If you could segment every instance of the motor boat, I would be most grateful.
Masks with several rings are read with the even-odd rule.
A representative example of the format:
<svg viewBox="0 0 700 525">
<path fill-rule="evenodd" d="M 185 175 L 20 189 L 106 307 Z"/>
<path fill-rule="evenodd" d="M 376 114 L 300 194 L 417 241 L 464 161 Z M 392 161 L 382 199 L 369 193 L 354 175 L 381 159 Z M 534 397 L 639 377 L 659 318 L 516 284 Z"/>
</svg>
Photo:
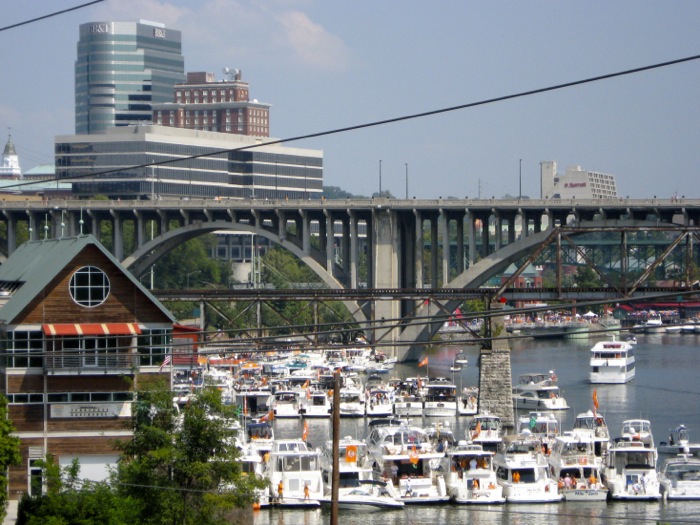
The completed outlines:
<svg viewBox="0 0 700 525">
<path fill-rule="evenodd" d="M 423 401 L 421 397 L 413 394 L 398 395 L 394 401 L 394 412 L 396 416 L 408 417 L 417 416 L 422 416 L 423 412 Z"/>
<path fill-rule="evenodd" d="M 590 382 L 596 384 L 624 384 L 634 379 L 635 375 L 635 361 L 634 348 L 629 342 L 612 340 L 613 341 L 602 341 L 597 343 L 591 348 L 590 365 Z"/>
<path fill-rule="evenodd" d="M 340 417 L 365 417 L 365 404 L 364 391 L 349 381 L 344 387 L 341 387 L 339 395 L 340 400 L 339 405 L 339 411 Z"/>
<path fill-rule="evenodd" d="M 498 484 L 493 464 L 493 453 L 484 451 L 481 445 L 469 444 L 463 440 L 447 451 L 442 464 L 448 493 L 452 501 L 459 504 L 491 504 L 504 503 L 503 488 Z"/>
<path fill-rule="evenodd" d="M 539 503 L 560 501 L 563 496 L 559 493 L 557 482 L 549 476 L 549 466 L 544 454 L 541 441 L 528 433 L 507 437 L 502 447 L 496 454 L 493 460 L 499 484 L 503 487 L 503 495 L 508 503 Z"/>
<path fill-rule="evenodd" d="M 263 456 L 261 456 L 259 449 L 257 449 L 255 444 L 251 443 L 241 449 L 241 453 L 238 459 L 241 466 L 241 472 L 247 476 L 256 476 L 261 478 L 265 478 L 264 469 Z M 261 507 L 266 507 L 270 505 L 270 494 L 267 488 L 255 489 L 256 503 Z"/>
<path fill-rule="evenodd" d="M 449 379 L 443 378 L 430 379 L 426 387 L 426 393 L 423 397 L 423 415 L 427 417 L 451 417 L 457 415 L 457 408 L 456 387 Z"/>
<path fill-rule="evenodd" d="M 560 422 L 552 413 L 530 412 L 530 413 L 519 417 L 517 423 L 517 434 L 528 433 L 537 438 L 542 442 L 543 448 L 545 453 L 550 449 L 554 442 L 556 437 L 560 434 Z"/>
<path fill-rule="evenodd" d="M 270 401 L 270 406 L 275 418 L 298 418 L 301 414 L 300 392 L 295 390 L 278 390 L 273 395 Z"/>
<path fill-rule="evenodd" d="M 657 333 L 661 333 L 665 331 L 665 327 L 662 320 L 660 316 L 650 316 L 644 324 L 644 333 L 650 334 Z"/>
<path fill-rule="evenodd" d="M 660 443 L 658 447 L 659 453 L 668 454 L 677 454 L 696 455 L 700 453 L 700 443 L 691 443 L 689 437 L 689 430 L 682 424 L 669 430 L 669 434 L 668 441 Z"/>
<path fill-rule="evenodd" d="M 656 468 L 658 456 L 658 452 L 654 445 L 650 422 L 642 419 L 624 420 L 622 428 L 622 436 L 614 439 L 608 451 L 606 461 L 602 470 L 602 479 L 609 489 L 611 498 L 621 500 L 657 500 L 661 498 L 660 485 Z"/>
<path fill-rule="evenodd" d="M 608 496 L 608 490 L 601 481 L 602 458 L 595 455 L 595 444 L 592 434 L 567 432 L 556 437 L 550 453 L 547 457 L 551 473 L 558 482 L 558 488 L 566 501 L 605 501 Z"/>
<path fill-rule="evenodd" d="M 369 459 L 367 444 L 363 441 L 348 436 L 341 439 L 338 446 L 339 474 L 338 505 L 341 510 L 370 511 L 388 509 L 401 509 L 405 504 L 399 500 L 394 490 L 394 485 L 386 480 L 376 480 L 374 470 Z M 321 469 L 326 492 L 325 496 L 320 502 L 325 505 L 331 503 L 331 494 L 333 467 L 333 441 L 329 440 L 324 445 L 321 452 Z"/>
<path fill-rule="evenodd" d="M 480 445 L 484 450 L 495 453 L 503 441 L 503 427 L 499 416 L 485 412 L 480 414 L 476 414 L 470 421 L 465 431 L 466 442 Z"/>
<path fill-rule="evenodd" d="M 513 401 L 516 409 L 533 410 L 567 410 L 569 407 L 565 399 L 561 394 L 554 371 L 545 374 L 541 373 L 533 374 L 521 374 L 517 385 L 513 386 L 512 392 L 513 396 Z"/>
<path fill-rule="evenodd" d="M 371 388 L 367 394 L 365 405 L 365 415 L 368 417 L 386 417 L 392 415 L 394 410 L 393 399 L 393 392 L 387 389 L 386 388 Z"/>
<path fill-rule="evenodd" d="M 320 500 L 324 498 L 324 485 L 320 466 L 319 451 L 311 450 L 302 439 L 281 439 L 276 440 L 265 464 L 265 476 L 270 482 L 270 500 L 275 506 L 294 507 L 320 507 Z M 308 491 L 308 497 L 305 493 L 306 487 Z"/>
<path fill-rule="evenodd" d="M 590 436 L 594 444 L 594 455 L 602 461 L 607 452 L 610 441 L 610 436 L 609 429 L 602 414 L 590 410 L 576 416 L 572 429 L 572 433 L 585 436 Z"/>
<path fill-rule="evenodd" d="M 445 454 L 436 450 L 433 446 L 426 431 L 418 427 L 409 425 L 399 426 L 374 426 L 366 439 L 369 453 L 377 476 L 391 481 L 394 490 L 405 504 L 420 504 L 446 502 L 450 499 L 446 488 L 444 474 L 441 469 L 441 462 Z"/>
<path fill-rule="evenodd" d="M 700 459 L 681 454 L 669 459 L 665 462 L 659 475 L 659 480 L 663 498 L 669 500 L 700 500 Z"/>
<path fill-rule="evenodd" d="M 457 410 L 459 415 L 475 415 L 478 411 L 478 387 L 465 387 L 462 392 L 458 403 Z"/>
<path fill-rule="evenodd" d="M 331 400 L 326 391 L 322 390 L 307 391 L 309 392 L 302 398 L 300 412 L 304 418 L 329 418 L 332 411 L 332 405 Z"/>
</svg>

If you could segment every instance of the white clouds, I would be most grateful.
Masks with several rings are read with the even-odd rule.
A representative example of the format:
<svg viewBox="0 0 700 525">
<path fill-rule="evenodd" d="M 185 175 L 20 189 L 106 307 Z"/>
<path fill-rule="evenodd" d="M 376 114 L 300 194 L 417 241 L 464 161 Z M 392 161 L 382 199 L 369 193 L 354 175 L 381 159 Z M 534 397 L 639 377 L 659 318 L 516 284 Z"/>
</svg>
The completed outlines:
<svg viewBox="0 0 700 525">
<path fill-rule="evenodd" d="M 187 8 L 178 6 L 171 2 L 156 0 L 120 0 L 116 2 L 110 2 L 99 4 L 95 9 L 95 16 L 94 21 L 100 19 L 114 21 L 133 21 L 144 20 L 155 21 L 163 23 L 168 27 L 179 29 L 177 26 L 182 19 L 187 17 L 190 12 Z"/>
<path fill-rule="evenodd" d="M 285 38 L 297 57 L 304 63 L 312 67 L 328 70 L 344 69 L 347 61 L 347 52 L 344 44 L 341 39 L 329 33 L 321 26 L 313 22 L 304 13 L 296 11 L 281 13 L 277 16 Z"/>
</svg>

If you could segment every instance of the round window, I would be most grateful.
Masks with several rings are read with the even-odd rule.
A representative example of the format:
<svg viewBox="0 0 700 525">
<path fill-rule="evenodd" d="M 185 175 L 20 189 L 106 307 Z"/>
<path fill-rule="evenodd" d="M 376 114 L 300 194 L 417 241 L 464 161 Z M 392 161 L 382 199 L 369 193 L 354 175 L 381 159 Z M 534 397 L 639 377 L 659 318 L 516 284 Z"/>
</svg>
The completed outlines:
<svg viewBox="0 0 700 525">
<path fill-rule="evenodd" d="M 85 307 L 93 307 L 98 306 L 106 300 L 110 291 L 110 284 L 107 275 L 99 268 L 92 266 L 85 266 L 75 271 L 70 280 L 69 285 L 70 294 L 73 300 L 78 304 Z"/>
</svg>

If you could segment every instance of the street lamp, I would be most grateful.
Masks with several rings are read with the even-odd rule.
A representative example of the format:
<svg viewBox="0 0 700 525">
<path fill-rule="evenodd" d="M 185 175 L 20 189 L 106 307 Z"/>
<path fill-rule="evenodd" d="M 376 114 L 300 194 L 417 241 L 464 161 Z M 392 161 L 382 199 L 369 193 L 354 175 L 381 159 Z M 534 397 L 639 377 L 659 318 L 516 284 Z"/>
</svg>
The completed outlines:
<svg viewBox="0 0 700 525">
<path fill-rule="evenodd" d="M 408 182 L 408 163 L 405 163 L 405 197 L 407 200 L 409 195 Z"/>
<path fill-rule="evenodd" d="M 380 158 L 379 163 L 379 193 L 378 197 L 380 197 L 381 199 L 382 193 L 382 161 Z"/>
<path fill-rule="evenodd" d="M 187 287 L 189 290 L 190 284 L 190 276 L 201 272 L 201 270 L 197 270 L 187 273 Z"/>
</svg>

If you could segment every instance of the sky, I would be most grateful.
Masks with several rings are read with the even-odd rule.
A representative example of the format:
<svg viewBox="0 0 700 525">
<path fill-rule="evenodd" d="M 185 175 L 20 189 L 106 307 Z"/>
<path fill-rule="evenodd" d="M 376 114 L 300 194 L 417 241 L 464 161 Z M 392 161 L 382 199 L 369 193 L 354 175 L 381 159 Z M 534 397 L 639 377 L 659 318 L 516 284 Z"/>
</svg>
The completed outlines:
<svg viewBox="0 0 700 525">
<path fill-rule="evenodd" d="M 208 71 L 223 79 L 223 67 L 240 69 L 254 99 L 271 104 L 270 136 L 289 138 L 444 109 L 700 54 L 700 2 L 685 0 L 670 2 L 635 0 L 571 2 L 506 0 L 487 2 L 448 0 L 437 2 L 402 0 L 335 2 L 324 0 L 107 0 L 93 6 L 0 32 L 0 148 L 10 132 L 24 171 L 42 163 L 53 163 L 54 136 L 74 133 L 74 65 L 80 23 L 117 20 L 152 20 L 181 31 L 186 71 Z M 518 196 L 540 197 L 540 161 L 555 160 L 561 174 L 571 165 L 616 176 L 618 195 L 634 198 L 682 196 L 700 198 L 700 60 L 585 85 L 286 144 L 324 151 L 324 184 L 367 197 L 381 188 L 397 197 L 433 198 Z M 79 5 L 88 0 L 34 0 L 30 2 L 3 2 L 2 27 Z"/>
</svg>

